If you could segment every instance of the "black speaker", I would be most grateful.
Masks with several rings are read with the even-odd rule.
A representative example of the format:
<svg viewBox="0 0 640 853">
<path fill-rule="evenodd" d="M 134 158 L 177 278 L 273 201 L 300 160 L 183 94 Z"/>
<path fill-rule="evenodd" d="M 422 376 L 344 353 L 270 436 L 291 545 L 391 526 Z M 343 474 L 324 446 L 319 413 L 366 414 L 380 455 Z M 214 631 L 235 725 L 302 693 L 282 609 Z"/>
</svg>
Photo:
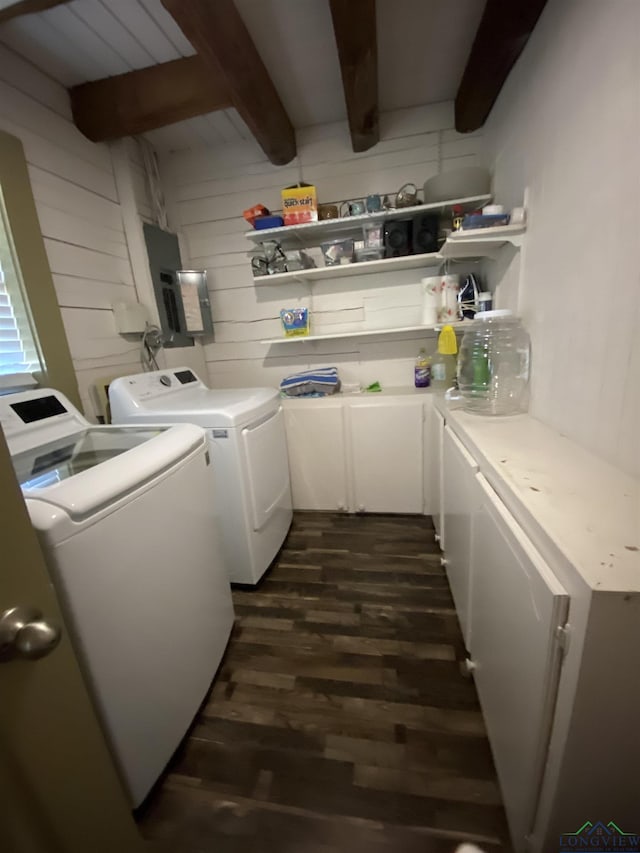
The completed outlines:
<svg viewBox="0 0 640 853">
<path fill-rule="evenodd" d="M 385 258 L 390 258 L 403 256 L 411 254 L 411 243 L 412 219 L 389 219 L 384 221 L 384 236 Z"/>
<path fill-rule="evenodd" d="M 412 254 L 433 253 L 438 251 L 439 218 L 437 214 L 425 214 L 418 215 L 413 218 L 412 229 Z"/>
</svg>

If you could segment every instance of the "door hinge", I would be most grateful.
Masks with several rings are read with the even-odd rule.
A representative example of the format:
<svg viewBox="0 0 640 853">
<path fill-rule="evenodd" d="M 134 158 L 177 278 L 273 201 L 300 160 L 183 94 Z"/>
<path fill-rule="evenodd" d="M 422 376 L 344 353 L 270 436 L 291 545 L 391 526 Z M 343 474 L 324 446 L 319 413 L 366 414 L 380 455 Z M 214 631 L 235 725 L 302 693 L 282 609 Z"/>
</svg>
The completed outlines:
<svg viewBox="0 0 640 853">
<path fill-rule="evenodd" d="M 570 628 L 568 623 L 563 626 L 558 626 L 555 631 L 555 635 L 556 641 L 564 657 L 567 653 L 570 640 Z"/>
</svg>

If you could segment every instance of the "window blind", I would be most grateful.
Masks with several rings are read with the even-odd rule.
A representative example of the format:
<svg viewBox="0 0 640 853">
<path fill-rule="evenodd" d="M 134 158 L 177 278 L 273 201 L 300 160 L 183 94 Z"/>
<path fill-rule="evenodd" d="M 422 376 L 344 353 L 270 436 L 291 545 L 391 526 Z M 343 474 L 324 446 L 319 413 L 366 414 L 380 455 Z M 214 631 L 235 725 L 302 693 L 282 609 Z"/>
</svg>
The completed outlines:
<svg viewBox="0 0 640 853">
<path fill-rule="evenodd" d="M 29 373 L 42 369 L 36 337 L 34 333 L 28 305 L 23 289 L 17 264 L 2 198 L 0 197 L 0 376 Z"/>
</svg>

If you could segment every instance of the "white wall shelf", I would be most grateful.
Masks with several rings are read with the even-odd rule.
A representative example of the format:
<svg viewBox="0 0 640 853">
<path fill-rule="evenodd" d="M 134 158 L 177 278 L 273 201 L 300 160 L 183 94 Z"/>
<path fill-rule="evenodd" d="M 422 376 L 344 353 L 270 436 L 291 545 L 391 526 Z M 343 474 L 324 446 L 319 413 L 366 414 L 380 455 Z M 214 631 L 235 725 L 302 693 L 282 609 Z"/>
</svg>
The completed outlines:
<svg viewBox="0 0 640 853">
<path fill-rule="evenodd" d="M 448 237 L 439 252 L 413 255 L 333 266 L 320 267 L 265 276 L 254 277 L 254 285 L 280 284 L 295 281 L 320 280 L 363 275 L 396 270 L 435 267 L 447 260 L 465 260 L 475 258 L 494 258 L 505 245 L 510 244 L 517 248 L 521 247 L 525 229 L 524 225 L 509 225 L 463 232 Z"/>
<path fill-rule="evenodd" d="M 493 258 L 506 244 L 510 244 L 516 248 L 520 248 L 526 228 L 525 225 L 508 225 L 496 227 L 484 228 L 456 232 L 449 237 L 440 249 L 440 254 L 444 260 L 462 260 L 466 258 L 480 258 L 484 257 Z"/>
<path fill-rule="evenodd" d="M 283 337 L 261 340 L 260 343 L 270 345 L 314 342 L 328 340 L 381 336 L 419 331 L 438 331 L 446 324 L 441 323 L 434 325 L 417 325 L 387 328 L 383 328 L 359 330 L 329 334 L 288 337 Z M 449 324 L 457 331 L 464 325 L 469 324 L 461 321 Z"/>
<path fill-rule="evenodd" d="M 310 245 L 317 245 L 325 239 L 347 232 L 360 231 L 363 225 L 381 222 L 388 219 L 401 218 L 409 218 L 423 213 L 448 211 L 455 205 L 460 205 L 467 210 L 478 209 L 491 200 L 491 195 L 480 195 L 427 204 L 340 218 L 260 230 L 253 229 L 244 235 L 253 242 L 275 239 L 283 243 Z"/>
<path fill-rule="evenodd" d="M 379 272 L 406 269 L 418 269 L 422 267 L 431 267 L 440 265 L 444 257 L 439 253 L 427 253 L 421 254 L 339 265 L 320 267 L 265 276 L 254 277 L 255 285 L 279 284 L 294 281 L 316 280 L 364 275 Z"/>
</svg>

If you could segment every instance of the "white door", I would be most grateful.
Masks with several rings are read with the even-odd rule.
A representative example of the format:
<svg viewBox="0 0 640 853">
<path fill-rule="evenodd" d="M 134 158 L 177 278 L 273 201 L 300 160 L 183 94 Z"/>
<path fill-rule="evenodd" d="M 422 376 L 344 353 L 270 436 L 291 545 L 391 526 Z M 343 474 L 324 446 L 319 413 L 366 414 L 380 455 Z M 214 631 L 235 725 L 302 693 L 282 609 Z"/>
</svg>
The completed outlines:
<svg viewBox="0 0 640 853">
<path fill-rule="evenodd" d="M 243 429 L 241 433 L 249 488 L 249 495 L 252 513 L 253 530 L 258 531 L 263 529 L 275 513 L 283 506 L 290 507 L 290 481 L 283 411 L 280 406 L 277 411 L 264 420 Z"/>
<path fill-rule="evenodd" d="M 335 511 L 348 509 L 347 475 L 344 430 L 344 406 L 342 400 L 325 400 L 312 399 L 306 400 L 285 401 L 284 410 L 293 503 L 294 509 Z"/>
<path fill-rule="evenodd" d="M 1 849 L 17 853 L 85 853 L 89 847 L 96 853 L 136 853 L 143 848 L 92 707 L 62 619 L 62 615 L 15 477 L 4 439 L 0 429 L 0 487 L 3 498 L 0 531 L 4 557 L 0 574 L 0 615 L 17 606 L 35 607 L 46 621 L 63 629 L 60 643 L 45 656 L 33 661 L 19 655 L 0 663 L 0 805 L 2 833 Z"/>
<path fill-rule="evenodd" d="M 509 824 L 516 851 L 523 851 L 525 838 L 532 828 L 554 709 L 561 662 L 561 648 L 557 639 L 558 631 L 567 621 L 569 598 L 565 590 L 484 477 L 479 474 L 476 478 L 482 501 L 474 518 L 474 581 L 472 589 L 472 659 L 475 666 L 474 675 L 498 774 Z"/>
<path fill-rule="evenodd" d="M 351 432 L 351 454 L 353 473 L 354 507 L 356 512 L 423 513 L 423 401 L 419 398 L 394 401 L 377 400 L 353 402 L 349 408 Z"/>
<path fill-rule="evenodd" d="M 478 465 L 449 427 L 445 427 L 443 437 L 442 455 L 443 489 L 443 522 L 446 533 L 445 566 L 466 647 L 471 648 L 470 596 L 473 581 L 472 570 L 472 518 L 477 496 L 475 477 L 478 470 Z"/>
</svg>

